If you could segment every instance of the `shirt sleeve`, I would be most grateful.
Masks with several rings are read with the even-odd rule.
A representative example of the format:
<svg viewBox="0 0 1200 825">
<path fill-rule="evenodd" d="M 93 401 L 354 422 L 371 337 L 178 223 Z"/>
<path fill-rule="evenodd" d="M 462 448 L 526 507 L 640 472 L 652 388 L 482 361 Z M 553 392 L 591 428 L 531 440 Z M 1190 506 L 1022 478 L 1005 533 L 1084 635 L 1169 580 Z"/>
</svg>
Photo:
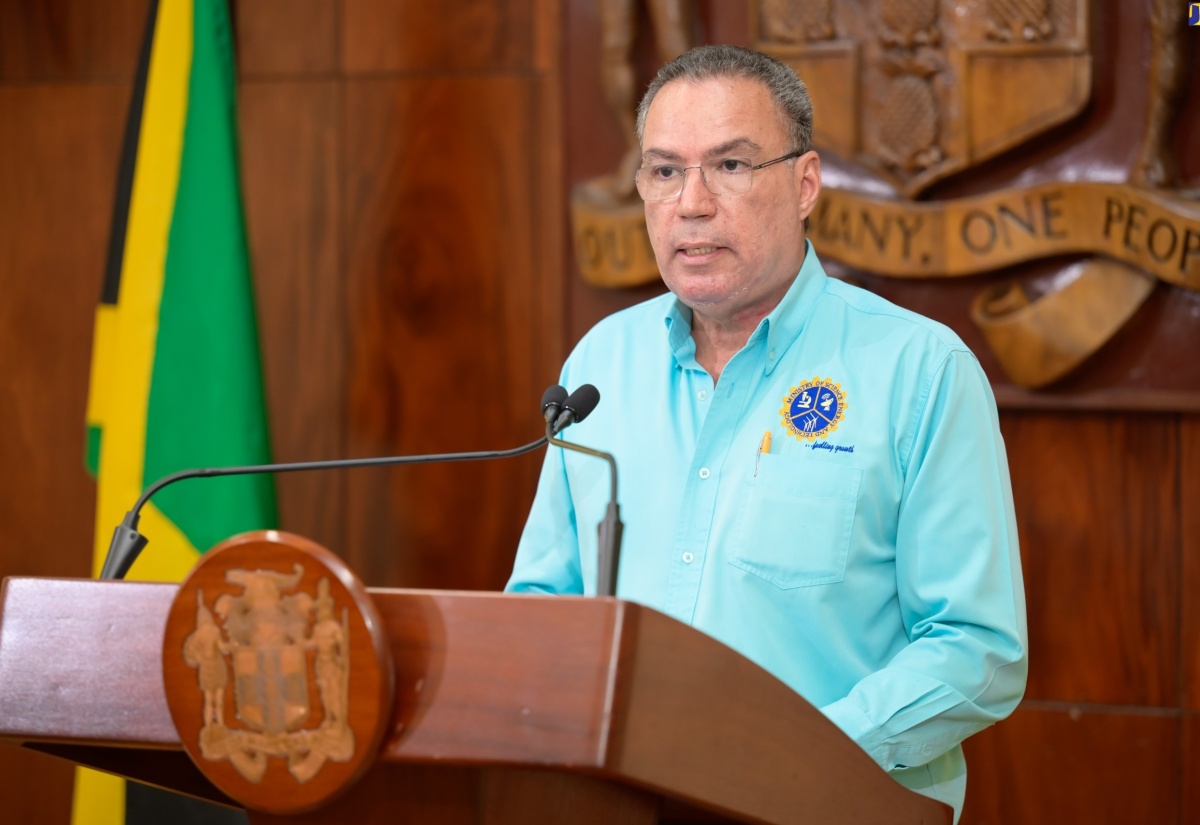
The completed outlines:
<svg viewBox="0 0 1200 825">
<path fill-rule="evenodd" d="M 506 592 L 565 594 L 580 594 L 584 593 L 574 507 L 572 503 L 563 450 L 553 446 L 547 451 L 531 511 L 519 542 L 513 571 L 505 588 Z"/>
<path fill-rule="evenodd" d="M 994 399 L 981 367 L 968 351 L 953 351 L 932 378 L 923 404 L 919 403 L 899 508 L 896 544 L 896 575 L 900 610 L 909 642 L 884 667 L 866 676 L 844 697 L 821 710 L 886 770 L 927 764 L 972 734 L 1009 715 L 1023 696 L 1027 671 L 1027 635 L 1023 586 L 1011 485 Z"/>
</svg>

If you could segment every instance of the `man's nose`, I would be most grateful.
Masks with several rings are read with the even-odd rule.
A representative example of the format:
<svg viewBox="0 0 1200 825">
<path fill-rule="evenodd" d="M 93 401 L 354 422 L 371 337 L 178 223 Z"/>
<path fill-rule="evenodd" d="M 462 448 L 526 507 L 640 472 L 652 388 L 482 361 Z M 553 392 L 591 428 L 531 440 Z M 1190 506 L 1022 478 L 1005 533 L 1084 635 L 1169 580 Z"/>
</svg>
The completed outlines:
<svg viewBox="0 0 1200 825">
<path fill-rule="evenodd" d="M 679 197 L 679 209 L 682 214 L 692 216 L 710 214 L 715 208 L 715 196 L 708 187 L 702 167 L 696 166 L 683 168 L 684 177 L 683 188 Z M 692 170 L 696 171 L 696 175 L 692 176 L 688 174 Z"/>
</svg>

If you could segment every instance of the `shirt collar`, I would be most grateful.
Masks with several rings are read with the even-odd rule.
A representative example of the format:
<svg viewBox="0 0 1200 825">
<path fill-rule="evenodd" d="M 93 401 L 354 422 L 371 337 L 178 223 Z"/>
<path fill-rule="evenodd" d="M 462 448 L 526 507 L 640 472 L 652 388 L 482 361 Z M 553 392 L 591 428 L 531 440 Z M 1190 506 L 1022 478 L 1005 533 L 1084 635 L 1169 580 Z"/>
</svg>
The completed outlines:
<svg viewBox="0 0 1200 825">
<path fill-rule="evenodd" d="M 664 318 L 668 336 L 668 345 L 680 366 L 687 366 L 689 362 L 694 360 L 695 348 L 694 340 L 691 335 L 692 310 L 676 298 L 668 301 Z"/>
<path fill-rule="evenodd" d="M 800 271 L 780 303 L 763 319 L 754 335 L 761 335 L 766 330 L 768 356 L 764 370 L 768 376 L 782 359 L 786 351 L 801 334 L 819 296 L 825 290 L 828 279 L 811 243 L 806 238 L 806 252 Z"/>
<path fill-rule="evenodd" d="M 799 273 L 780 302 L 760 323 L 749 340 L 754 341 L 765 335 L 767 339 L 765 373 L 769 375 L 789 347 L 801 333 L 818 297 L 824 290 L 828 279 L 810 241 L 806 240 L 806 253 Z M 691 336 L 692 310 L 676 299 L 668 302 L 664 318 L 667 329 L 669 346 L 681 367 L 694 360 L 695 344 Z"/>
</svg>

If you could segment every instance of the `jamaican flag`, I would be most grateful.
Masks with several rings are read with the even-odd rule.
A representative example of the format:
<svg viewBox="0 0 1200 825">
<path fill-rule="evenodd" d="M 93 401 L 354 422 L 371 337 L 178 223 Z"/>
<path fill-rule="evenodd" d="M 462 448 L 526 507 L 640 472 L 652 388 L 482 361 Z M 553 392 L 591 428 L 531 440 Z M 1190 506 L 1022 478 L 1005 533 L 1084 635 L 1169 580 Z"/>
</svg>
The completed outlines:
<svg viewBox="0 0 1200 825">
<path fill-rule="evenodd" d="M 123 147 L 103 293 L 96 317 L 88 409 L 88 465 L 98 483 L 94 570 L 99 572 L 114 529 L 145 488 L 156 479 L 182 469 L 268 462 L 269 448 L 251 279 L 238 172 L 234 64 L 229 11 L 225 0 L 158 0 L 151 2 Z M 150 542 L 126 578 L 179 581 L 209 547 L 238 532 L 275 526 L 274 487 L 268 475 L 189 479 L 161 490 L 142 511 L 139 530 Z M 73 825 L 116 825 L 141 819 L 148 790 L 105 775 L 83 770 L 77 772 Z M 144 813 L 160 821 L 192 821 L 159 810 Z"/>
</svg>

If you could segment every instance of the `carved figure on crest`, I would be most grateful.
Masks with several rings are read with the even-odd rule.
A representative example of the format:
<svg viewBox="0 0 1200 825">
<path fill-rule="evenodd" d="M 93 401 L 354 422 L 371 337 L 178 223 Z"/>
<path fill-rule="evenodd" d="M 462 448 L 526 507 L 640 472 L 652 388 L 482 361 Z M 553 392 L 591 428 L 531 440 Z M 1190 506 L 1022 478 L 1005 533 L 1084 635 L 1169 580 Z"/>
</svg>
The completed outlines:
<svg viewBox="0 0 1200 825">
<path fill-rule="evenodd" d="M 196 628 L 186 639 L 184 645 L 184 658 L 188 665 L 198 670 L 199 685 L 204 697 L 204 712 L 203 717 L 205 725 L 223 725 L 224 695 L 229 678 L 224 654 L 228 650 L 211 611 L 204 603 L 202 591 L 197 591 L 197 607 Z"/>
<path fill-rule="evenodd" d="M 637 0 L 597 0 L 599 6 L 602 38 L 601 77 L 608 103 L 621 128 L 628 146 L 611 184 L 615 195 L 621 198 L 631 198 L 634 188 L 634 174 L 642 161 L 636 135 L 634 117 L 638 93 L 633 56 L 636 33 Z M 688 0 L 647 0 L 659 55 L 663 63 L 675 58 L 691 47 L 685 30 L 688 17 Z"/>
</svg>

